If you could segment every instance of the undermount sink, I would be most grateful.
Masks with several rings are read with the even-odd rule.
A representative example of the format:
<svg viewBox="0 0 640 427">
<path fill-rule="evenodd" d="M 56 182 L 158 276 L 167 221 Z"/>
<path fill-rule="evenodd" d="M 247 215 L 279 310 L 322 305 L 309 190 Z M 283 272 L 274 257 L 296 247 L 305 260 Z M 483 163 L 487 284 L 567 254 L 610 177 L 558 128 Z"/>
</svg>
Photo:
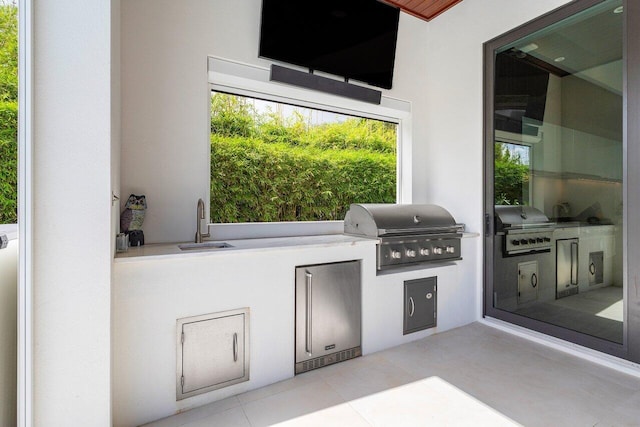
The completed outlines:
<svg viewBox="0 0 640 427">
<path fill-rule="evenodd" d="M 225 242 L 204 242 L 200 243 L 189 243 L 179 244 L 178 247 L 182 250 L 211 250 L 227 248 L 232 248 L 233 246 Z"/>
</svg>

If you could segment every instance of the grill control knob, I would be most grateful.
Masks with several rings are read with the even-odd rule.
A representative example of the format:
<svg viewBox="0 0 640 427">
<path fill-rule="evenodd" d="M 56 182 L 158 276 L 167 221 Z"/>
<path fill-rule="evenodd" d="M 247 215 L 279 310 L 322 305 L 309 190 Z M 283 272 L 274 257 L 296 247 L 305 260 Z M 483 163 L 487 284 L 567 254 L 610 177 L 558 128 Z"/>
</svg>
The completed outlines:
<svg viewBox="0 0 640 427">
<path fill-rule="evenodd" d="M 520 245 L 520 241 L 516 239 L 514 239 L 511 241 L 512 245 L 516 246 Z"/>
<path fill-rule="evenodd" d="M 522 243 L 523 245 L 528 243 L 528 240 L 526 239 L 521 239 L 520 241 L 521 245 Z"/>
<path fill-rule="evenodd" d="M 550 242 L 550 238 L 549 237 L 545 237 L 543 238 L 544 242 Z"/>
<path fill-rule="evenodd" d="M 446 253 L 450 254 L 454 254 L 455 252 L 455 247 L 453 246 L 447 246 L 446 249 Z"/>
<path fill-rule="evenodd" d="M 441 247 L 435 247 L 433 250 L 434 253 L 438 255 L 441 255 L 443 252 L 443 248 Z"/>
<path fill-rule="evenodd" d="M 536 238 L 536 242 L 539 243 L 543 243 L 544 240 L 541 238 Z"/>
<path fill-rule="evenodd" d="M 536 240 L 532 238 L 531 238 L 527 240 L 530 242 L 528 243 L 532 244 L 536 243 Z"/>
<path fill-rule="evenodd" d="M 406 252 L 406 256 L 410 258 L 412 258 L 416 257 L 416 251 L 412 249 L 407 249 Z"/>
<path fill-rule="evenodd" d="M 425 256 L 431 255 L 430 254 L 430 250 L 426 248 L 421 248 L 420 251 L 420 255 Z"/>
<path fill-rule="evenodd" d="M 394 259 L 400 259 L 401 257 L 402 256 L 400 251 L 394 250 L 392 251 L 391 252 L 391 258 Z"/>
</svg>

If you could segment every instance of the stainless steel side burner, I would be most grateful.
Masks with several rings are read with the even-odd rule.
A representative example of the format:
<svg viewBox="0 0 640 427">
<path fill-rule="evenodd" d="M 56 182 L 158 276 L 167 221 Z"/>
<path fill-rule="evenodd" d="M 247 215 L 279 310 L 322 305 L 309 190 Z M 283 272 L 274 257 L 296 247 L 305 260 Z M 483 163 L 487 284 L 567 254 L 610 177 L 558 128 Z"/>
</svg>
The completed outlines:
<svg viewBox="0 0 640 427">
<path fill-rule="evenodd" d="M 344 226 L 345 234 L 354 235 L 380 239 L 377 248 L 377 270 L 382 270 L 437 261 L 450 261 L 462 259 L 460 241 L 464 228 L 464 224 L 458 224 L 447 210 L 437 205 L 421 204 L 352 204 L 345 217 Z"/>
</svg>

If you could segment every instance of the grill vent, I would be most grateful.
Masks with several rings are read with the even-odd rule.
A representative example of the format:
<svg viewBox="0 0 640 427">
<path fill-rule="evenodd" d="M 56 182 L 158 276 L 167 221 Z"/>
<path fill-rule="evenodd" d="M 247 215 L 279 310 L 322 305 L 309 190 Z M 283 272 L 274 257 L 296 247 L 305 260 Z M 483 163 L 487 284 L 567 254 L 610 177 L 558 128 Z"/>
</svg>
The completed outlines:
<svg viewBox="0 0 640 427">
<path fill-rule="evenodd" d="M 321 357 L 296 364 L 295 370 L 296 374 L 308 371 L 350 359 L 361 356 L 361 347 L 357 347 L 351 349 L 345 350 Z"/>
</svg>

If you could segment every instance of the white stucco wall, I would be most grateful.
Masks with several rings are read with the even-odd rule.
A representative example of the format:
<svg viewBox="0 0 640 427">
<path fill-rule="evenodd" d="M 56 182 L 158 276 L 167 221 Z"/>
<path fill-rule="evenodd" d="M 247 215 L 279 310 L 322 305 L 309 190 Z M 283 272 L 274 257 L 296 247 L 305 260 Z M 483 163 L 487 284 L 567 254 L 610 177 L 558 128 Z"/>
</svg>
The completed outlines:
<svg viewBox="0 0 640 427">
<path fill-rule="evenodd" d="M 111 1 L 82 2 L 66 0 L 33 1 L 34 10 L 33 165 L 33 237 L 33 253 L 30 262 L 33 273 L 33 425 L 44 426 L 111 426 L 110 356 L 111 243 L 112 239 L 110 194 L 111 158 Z"/>
<path fill-rule="evenodd" d="M 111 224 L 112 235 L 119 232 L 120 204 L 114 197 L 122 198 L 120 186 L 121 175 L 120 164 L 121 142 L 121 50 L 120 42 L 121 32 L 120 24 L 121 16 L 121 0 L 111 0 L 111 185 L 112 191 Z M 115 252 L 115 239 L 112 239 L 112 247 L 111 251 Z"/>
<path fill-rule="evenodd" d="M 465 0 L 428 23 L 428 32 L 425 41 L 427 56 L 428 70 L 424 85 L 426 96 L 426 113 L 420 125 L 424 127 L 426 146 L 423 160 L 429 168 L 425 191 L 430 201 L 448 208 L 458 221 L 465 223 L 469 230 L 483 232 L 483 196 L 484 192 L 483 163 L 483 43 L 568 2 L 564 0 L 541 0 L 533 2 L 524 0 Z M 482 239 L 478 239 L 475 255 L 477 270 L 475 275 L 478 318 L 482 316 L 483 280 L 483 270 Z"/>
<path fill-rule="evenodd" d="M 133 0 L 122 3 L 122 200 L 132 193 L 145 194 L 149 205 L 143 226 L 147 242 L 175 242 L 193 239 L 197 198 L 206 199 L 209 190 L 209 125 L 208 120 L 209 94 L 207 75 L 207 55 L 268 67 L 270 62 L 258 58 L 261 0 L 246 0 L 239 2 L 220 0 L 192 0 L 177 2 L 170 0 Z M 415 118 L 424 118 L 426 63 L 425 41 L 427 28 L 424 22 L 402 13 L 400 23 L 393 90 L 383 91 L 385 95 L 409 101 Z M 414 169 L 418 177 L 414 182 L 414 202 L 428 201 L 424 186 L 427 169 L 416 160 L 424 157 L 425 129 L 421 125 L 413 125 Z"/>
</svg>

